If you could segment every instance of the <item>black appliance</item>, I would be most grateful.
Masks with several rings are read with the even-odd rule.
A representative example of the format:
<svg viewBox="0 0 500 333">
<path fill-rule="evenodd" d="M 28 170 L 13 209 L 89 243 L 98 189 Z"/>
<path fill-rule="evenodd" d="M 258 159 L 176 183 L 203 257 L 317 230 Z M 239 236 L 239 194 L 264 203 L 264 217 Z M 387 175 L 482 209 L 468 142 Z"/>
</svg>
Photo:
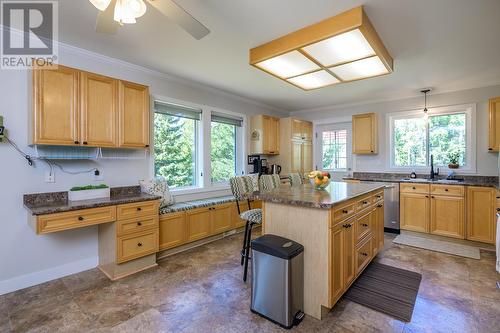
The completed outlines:
<svg viewBox="0 0 500 333">
<path fill-rule="evenodd" d="M 269 173 L 269 169 L 267 163 L 267 159 L 263 159 L 258 155 L 249 155 L 248 158 L 248 165 L 253 165 L 253 169 L 251 173 L 260 175 Z"/>
</svg>

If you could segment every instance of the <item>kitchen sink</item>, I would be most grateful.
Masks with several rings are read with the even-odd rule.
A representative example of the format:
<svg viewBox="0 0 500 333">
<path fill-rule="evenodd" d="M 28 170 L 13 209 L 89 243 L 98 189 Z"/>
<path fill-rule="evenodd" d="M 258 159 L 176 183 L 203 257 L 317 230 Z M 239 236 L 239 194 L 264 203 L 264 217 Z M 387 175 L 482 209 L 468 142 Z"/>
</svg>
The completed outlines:
<svg viewBox="0 0 500 333">
<path fill-rule="evenodd" d="M 402 181 L 421 182 L 425 182 L 425 183 L 429 182 L 444 183 L 459 183 L 465 181 L 462 179 L 450 179 L 452 180 L 444 179 L 434 179 L 416 178 L 404 178 L 400 180 Z"/>
</svg>

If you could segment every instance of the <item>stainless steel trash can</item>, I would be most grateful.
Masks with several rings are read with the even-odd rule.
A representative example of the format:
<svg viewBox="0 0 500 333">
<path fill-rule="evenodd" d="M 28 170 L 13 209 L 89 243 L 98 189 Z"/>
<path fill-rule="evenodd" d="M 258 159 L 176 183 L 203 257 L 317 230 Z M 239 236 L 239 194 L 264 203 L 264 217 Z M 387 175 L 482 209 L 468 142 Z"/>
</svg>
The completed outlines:
<svg viewBox="0 0 500 333">
<path fill-rule="evenodd" d="M 252 253 L 251 311 L 260 315 L 276 323 L 285 328 L 290 328 L 300 322 L 304 316 L 303 309 L 303 281 L 304 277 L 303 266 L 303 254 L 304 248 L 301 244 L 279 236 L 268 234 L 251 241 Z"/>
</svg>

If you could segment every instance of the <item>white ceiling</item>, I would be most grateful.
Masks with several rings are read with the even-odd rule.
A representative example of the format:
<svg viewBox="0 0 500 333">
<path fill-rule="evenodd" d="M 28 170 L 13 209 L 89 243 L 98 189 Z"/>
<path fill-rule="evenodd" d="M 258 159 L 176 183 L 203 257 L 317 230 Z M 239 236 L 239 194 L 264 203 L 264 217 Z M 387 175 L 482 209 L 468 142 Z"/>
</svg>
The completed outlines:
<svg viewBox="0 0 500 333">
<path fill-rule="evenodd" d="M 97 34 L 94 29 L 97 11 L 88 0 L 61 0 L 59 10 L 60 38 L 62 42 L 218 88 L 288 111 L 292 111 L 332 105 L 358 103 L 416 96 L 420 88 L 433 87 L 436 93 L 492 85 L 500 83 L 500 0 L 356 0 L 175 0 L 212 31 L 208 36 L 198 42 L 151 7 L 136 25 L 123 26 L 115 36 Z M 362 4 L 375 28 L 394 59 L 394 74 L 306 92 L 285 83 L 248 65 L 248 49 L 354 7 Z"/>
</svg>

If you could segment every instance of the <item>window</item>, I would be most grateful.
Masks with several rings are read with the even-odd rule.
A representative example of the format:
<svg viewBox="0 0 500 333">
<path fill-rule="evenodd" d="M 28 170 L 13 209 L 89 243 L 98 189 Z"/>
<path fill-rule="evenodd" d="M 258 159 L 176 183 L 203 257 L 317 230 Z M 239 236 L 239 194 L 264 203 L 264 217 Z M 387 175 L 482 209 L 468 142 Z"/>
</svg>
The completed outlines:
<svg viewBox="0 0 500 333">
<path fill-rule="evenodd" d="M 197 186 L 198 165 L 197 160 L 198 132 L 198 128 L 201 117 L 201 110 L 186 107 L 178 105 L 154 101 L 154 168 L 155 176 L 161 176 L 165 178 L 170 187 L 177 188 Z"/>
<path fill-rule="evenodd" d="M 347 130 L 344 129 L 340 130 L 322 131 L 322 170 L 347 170 Z"/>
<path fill-rule="evenodd" d="M 238 173 L 238 158 L 239 154 L 238 149 L 239 133 L 242 126 L 242 119 L 222 114 L 216 112 L 212 112 L 211 117 L 211 151 L 210 155 L 211 159 L 211 177 L 212 183 L 226 182 Z"/>
<path fill-rule="evenodd" d="M 463 171 L 476 169 L 471 158 L 473 153 L 472 132 L 472 120 L 473 106 L 454 106 L 456 107 L 437 108 L 429 111 L 428 119 L 426 120 L 422 111 L 406 113 L 402 115 L 394 114 L 390 116 L 391 134 L 391 168 L 408 168 L 413 169 L 426 168 L 430 166 L 430 157 L 433 156 L 435 166 L 446 168 L 454 156 L 458 156 L 458 163 Z"/>
</svg>

